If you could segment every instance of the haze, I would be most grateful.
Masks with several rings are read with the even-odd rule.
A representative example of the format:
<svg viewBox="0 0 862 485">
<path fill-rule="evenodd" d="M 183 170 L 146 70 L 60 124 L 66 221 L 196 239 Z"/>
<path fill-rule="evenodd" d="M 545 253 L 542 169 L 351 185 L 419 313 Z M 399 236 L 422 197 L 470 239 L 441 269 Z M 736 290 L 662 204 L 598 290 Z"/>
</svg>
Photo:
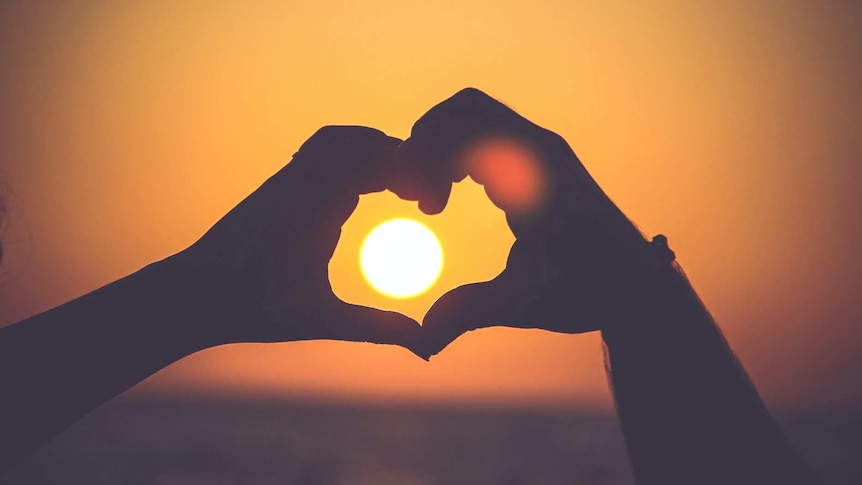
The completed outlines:
<svg viewBox="0 0 862 485">
<path fill-rule="evenodd" d="M 861 402 L 862 278 L 859 182 L 862 178 L 861 14 L 857 2 L 763 1 L 622 3 L 613 1 L 461 2 L 265 2 L 259 5 L 221 0 L 200 4 L 169 2 L 4 2 L 0 7 L 0 169 L 12 203 L 0 289 L 0 326 L 65 302 L 188 246 L 228 210 L 288 161 L 304 139 L 324 124 L 366 124 L 403 138 L 424 110 L 465 86 L 475 86 L 498 97 L 537 123 L 563 134 L 610 197 L 649 235 L 662 231 L 767 401 L 775 407 Z M 167 369 L 130 392 L 151 394 L 256 397 L 301 396 L 319 398 L 607 408 L 610 403 L 598 334 L 563 336 L 543 332 L 492 329 L 469 333 L 427 365 L 402 349 L 327 342 L 232 346 L 202 352 Z M 336 293 L 348 300 L 398 309 L 418 319 L 443 291 L 463 283 L 488 279 L 501 271 L 512 239 L 503 218 L 474 183 L 459 184 L 447 212 L 432 219 L 388 193 L 364 197 L 331 263 L 331 277 Z M 361 239 L 377 222 L 401 215 L 429 223 L 445 244 L 447 270 L 432 291 L 400 303 L 376 294 L 362 281 L 355 259 Z"/>
</svg>

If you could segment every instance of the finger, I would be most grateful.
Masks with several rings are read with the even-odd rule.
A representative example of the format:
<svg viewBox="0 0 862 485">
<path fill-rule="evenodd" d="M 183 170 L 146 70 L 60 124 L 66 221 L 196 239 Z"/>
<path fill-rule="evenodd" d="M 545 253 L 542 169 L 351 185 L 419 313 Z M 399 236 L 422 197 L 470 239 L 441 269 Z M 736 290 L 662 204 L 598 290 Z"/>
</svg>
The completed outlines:
<svg viewBox="0 0 862 485">
<path fill-rule="evenodd" d="M 515 235 L 558 210 L 557 194 L 576 189 L 580 162 L 561 137 L 532 123 L 502 103 L 476 89 L 465 89 L 432 108 L 415 123 L 410 137 L 396 151 L 396 178 L 390 188 L 402 198 L 419 201 L 420 208 L 427 213 L 438 213 L 445 207 L 452 184 L 468 175 L 484 186 L 493 203 L 506 212 Z"/>
<path fill-rule="evenodd" d="M 400 139 L 388 136 L 381 131 L 371 128 L 359 126 L 325 126 L 319 130 L 302 145 L 289 166 L 293 165 L 295 170 L 323 191 L 337 192 L 352 196 L 385 190 L 389 184 L 394 162 L 395 149 L 402 143 Z"/>
<path fill-rule="evenodd" d="M 394 160 L 394 152 L 402 141 L 375 129 L 359 126 L 327 126 L 320 129 L 301 146 L 291 162 L 265 184 L 261 191 L 267 194 L 264 203 L 276 207 L 285 207 L 302 224 L 322 225 L 330 228 L 332 233 L 349 218 L 358 203 L 359 195 L 385 190 L 389 184 Z"/>
<path fill-rule="evenodd" d="M 323 327 L 329 329 L 327 338 L 349 341 L 396 345 L 404 347 L 423 359 L 427 360 L 428 356 L 422 349 L 422 329 L 418 322 L 398 312 L 380 310 L 375 308 L 339 302 L 333 310 L 329 313 L 327 322 L 323 322 Z"/>
<path fill-rule="evenodd" d="M 479 90 L 468 87 L 432 108 L 415 123 L 410 137 L 399 149 L 396 155 L 398 175 L 391 188 L 400 197 L 411 200 L 418 200 L 423 211 L 434 213 L 441 211 L 445 206 L 452 183 L 459 181 L 466 176 L 466 171 L 457 162 L 458 154 L 471 139 L 496 130 L 510 131 L 527 121 L 510 109 Z"/>
<path fill-rule="evenodd" d="M 507 289 L 505 284 L 500 278 L 488 282 L 469 284 L 450 291 L 437 300 L 423 319 L 423 351 L 432 357 L 465 332 L 492 326 L 521 326 L 518 322 L 523 321 L 523 301 L 518 295 Z"/>
<path fill-rule="evenodd" d="M 439 123 L 459 119 L 476 121 L 474 128 L 479 130 L 488 129 L 517 121 L 527 121 L 509 107 L 483 92 L 475 88 L 465 88 L 433 107 L 417 120 L 411 131 L 411 137 L 426 129 Z"/>
<path fill-rule="evenodd" d="M 441 148 L 440 144 L 425 145 L 421 139 L 415 139 L 401 144 L 395 152 L 396 163 L 390 186 L 393 191 L 403 199 L 418 201 L 420 210 L 427 214 L 432 215 L 443 211 L 448 201 L 453 180 L 461 180 L 447 169 L 447 165 L 441 164 L 440 160 L 443 155 L 439 155 Z"/>
</svg>

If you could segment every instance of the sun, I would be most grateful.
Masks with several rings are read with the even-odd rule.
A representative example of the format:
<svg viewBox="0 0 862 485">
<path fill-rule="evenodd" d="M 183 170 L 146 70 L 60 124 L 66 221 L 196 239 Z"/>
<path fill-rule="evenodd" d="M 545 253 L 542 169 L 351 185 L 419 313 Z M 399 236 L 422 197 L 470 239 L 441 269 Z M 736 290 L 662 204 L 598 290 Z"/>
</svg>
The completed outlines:
<svg viewBox="0 0 862 485">
<path fill-rule="evenodd" d="M 403 299 L 417 296 L 428 290 L 437 280 L 442 270 L 443 262 L 443 251 L 438 239 L 431 229 L 416 220 L 405 218 L 397 218 L 385 221 L 371 230 L 362 243 L 360 251 L 360 268 L 367 282 L 377 291 L 389 297 Z"/>
</svg>

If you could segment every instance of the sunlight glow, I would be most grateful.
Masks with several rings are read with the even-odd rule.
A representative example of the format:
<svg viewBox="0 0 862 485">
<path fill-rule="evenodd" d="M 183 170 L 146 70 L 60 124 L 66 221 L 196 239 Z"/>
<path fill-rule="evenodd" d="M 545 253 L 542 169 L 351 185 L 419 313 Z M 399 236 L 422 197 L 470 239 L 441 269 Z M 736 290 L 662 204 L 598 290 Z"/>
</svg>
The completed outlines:
<svg viewBox="0 0 862 485">
<path fill-rule="evenodd" d="M 360 266 L 365 279 L 375 290 L 389 297 L 402 299 L 414 297 L 427 291 L 437 280 L 442 270 L 443 262 L 443 252 L 439 241 L 435 234 L 425 225 L 412 219 L 398 218 L 383 222 L 370 231 L 363 242 L 360 251 Z"/>
<path fill-rule="evenodd" d="M 489 198 L 499 207 L 509 213 L 528 214 L 539 208 L 546 194 L 547 180 L 541 164 L 535 152 L 523 142 L 514 139 L 494 137 L 480 141 L 466 151 L 462 156 L 462 162 L 465 166 L 465 171 L 477 182 L 483 185 Z"/>
</svg>

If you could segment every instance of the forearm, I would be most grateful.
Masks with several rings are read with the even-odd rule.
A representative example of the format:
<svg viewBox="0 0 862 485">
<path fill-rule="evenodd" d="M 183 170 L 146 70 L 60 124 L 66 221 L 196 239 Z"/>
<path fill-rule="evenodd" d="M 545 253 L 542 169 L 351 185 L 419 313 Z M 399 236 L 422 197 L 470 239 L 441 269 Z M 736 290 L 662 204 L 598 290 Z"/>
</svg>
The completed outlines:
<svg viewBox="0 0 862 485">
<path fill-rule="evenodd" d="M 787 440 L 766 409 L 756 391 L 715 324 L 684 276 L 674 268 L 657 273 L 650 283 L 649 298 L 638 305 L 639 315 L 632 315 L 630 322 L 603 333 L 607 347 L 610 376 L 624 433 L 638 483 L 817 483 L 817 479 Z"/>
<path fill-rule="evenodd" d="M 0 387 L 3 397 L 0 401 L 0 471 L 11 466 L 96 407 L 177 360 L 205 346 L 188 321 L 202 316 L 195 309 L 191 288 L 168 263 L 162 262 L 147 267 L 136 273 L 56 308 L 0 330 Z"/>
</svg>

